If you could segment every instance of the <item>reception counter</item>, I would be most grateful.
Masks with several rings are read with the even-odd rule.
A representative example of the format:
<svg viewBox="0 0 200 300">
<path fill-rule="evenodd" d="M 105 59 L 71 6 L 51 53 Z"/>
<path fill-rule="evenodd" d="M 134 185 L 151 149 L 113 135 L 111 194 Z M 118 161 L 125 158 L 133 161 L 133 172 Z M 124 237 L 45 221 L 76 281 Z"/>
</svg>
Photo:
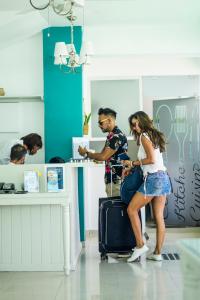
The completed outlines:
<svg viewBox="0 0 200 300">
<path fill-rule="evenodd" d="M 76 164 L 41 165 L 5 166 L 0 166 L 0 182 L 14 183 L 16 188 L 20 190 L 23 183 L 24 171 L 33 170 L 39 173 L 40 193 L 14 194 L 0 194 L 0 271 L 60 271 L 64 269 L 65 273 L 69 274 L 71 270 L 75 270 L 77 262 L 82 246 L 80 240 L 79 217 L 78 194 L 78 173 Z M 64 191 L 51 193 L 46 191 L 46 166 L 62 166 L 64 171 Z"/>
</svg>

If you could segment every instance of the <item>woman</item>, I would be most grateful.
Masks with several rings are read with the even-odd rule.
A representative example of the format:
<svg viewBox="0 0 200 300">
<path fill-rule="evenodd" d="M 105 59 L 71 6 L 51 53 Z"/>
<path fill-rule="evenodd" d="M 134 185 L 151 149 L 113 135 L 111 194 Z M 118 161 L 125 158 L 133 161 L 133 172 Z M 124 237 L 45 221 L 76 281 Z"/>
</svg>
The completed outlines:
<svg viewBox="0 0 200 300">
<path fill-rule="evenodd" d="M 131 257 L 126 261 L 130 262 L 134 261 L 149 250 L 147 246 L 144 243 L 142 236 L 140 218 L 139 220 L 138 212 L 142 207 L 150 202 L 152 202 L 154 216 L 157 228 L 156 233 L 156 244 L 154 252 L 146 258 L 157 261 L 162 261 L 161 249 L 163 245 L 165 234 L 165 226 L 163 214 L 166 200 L 166 195 L 171 193 L 171 183 L 168 175 L 166 172 L 166 168 L 163 163 L 163 159 L 162 154 L 165 150 L 165 140 L 164 135 L 155 128 L 152 121 L 146 113 L 142 111 L 138 111 L 129 117 L 129 122 L 131 131 L 135 138 L 139 146 L 138 155 L 138 160 L 134 161 L 123 161 L 124 165 L 131 168 L 140 164 L 143 171 L 144 177 L 144 182 L 133 197 L 128 207 L 128 213 L 135 236 L 136 240 L 136 247 Z"/>
</svg>

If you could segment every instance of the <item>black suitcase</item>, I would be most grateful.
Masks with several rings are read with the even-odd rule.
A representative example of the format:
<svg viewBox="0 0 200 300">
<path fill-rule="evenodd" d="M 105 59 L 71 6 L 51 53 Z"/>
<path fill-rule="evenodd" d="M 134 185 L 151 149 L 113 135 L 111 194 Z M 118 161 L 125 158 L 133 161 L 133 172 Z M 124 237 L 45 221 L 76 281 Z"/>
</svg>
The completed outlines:
<svg viewBox="0 0 200 300">
<path fill-rule="evenodd" d="M 110 197 L 106 198 L 100 198 L 99 201 L 99 251 L 101 255 L 101 259 L 107 259 L 107 253 L 125 253 L 130 252 L 136 245 L 136 241 L 134 235 L 129 218 L 127 212 L 127 205 L 121 201 L 120 197 Z"/>
</svg>

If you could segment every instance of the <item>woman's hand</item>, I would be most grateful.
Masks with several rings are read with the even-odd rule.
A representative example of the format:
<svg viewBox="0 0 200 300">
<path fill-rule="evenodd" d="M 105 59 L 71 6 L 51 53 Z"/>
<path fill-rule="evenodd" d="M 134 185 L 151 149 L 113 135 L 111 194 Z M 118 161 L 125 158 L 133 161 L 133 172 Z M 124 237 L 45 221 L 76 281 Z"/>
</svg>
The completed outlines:
<svg viewBox="0 0 200 300">
<path fill-rule="evenodd" d="M 122 160 L 121 163 L 123 164 L 124 168 L 122 172 L 122 179 L 124 179 L 124 177 L 128 176 L 130 174 L 132 167 L 132 161 L 130 160 Z"/>
<path fill-rule="evenodd" d="M 121 160 L 121 162 L 124 166 L 126 168 L 132 168 L 132 161 L 130 160 Z"/>
<path fill-rule="evenodd" d="M 128 176 L 130 174 L 131 170 L 131 168 L 124 168 L 122 172 L 122 179 L 123 181 L 124 177 Z"/>
</svg>

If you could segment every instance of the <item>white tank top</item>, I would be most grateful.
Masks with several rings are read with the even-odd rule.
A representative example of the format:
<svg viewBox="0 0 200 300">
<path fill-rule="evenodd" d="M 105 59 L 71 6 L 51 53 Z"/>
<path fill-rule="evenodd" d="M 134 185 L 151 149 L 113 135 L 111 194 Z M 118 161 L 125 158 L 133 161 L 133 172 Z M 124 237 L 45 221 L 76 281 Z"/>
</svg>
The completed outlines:
<svg viewBox="0 0 200 300">
<path fill-rule="evenodd" d="M 162 153 L 161 153 L 159 148 L 154 148 L 154 152 L 155 162 L 154 164 L 142 165 L 141 166 L 144 175 L 147 175 L 147 173 L 153 173 L 159 171 L 159 170 L 166 171 L 166 167 L 164 166 Z M 142 161 L 141 160 L 146 158 L 147 156 L 141 141 L 141 137 L 142 135 L 149 140 L 150 140 L 149 136 L 145 133 L 142 133 L 140 136 L 140 144 L 138 152 L 138 160 Z"/>
</svg>

